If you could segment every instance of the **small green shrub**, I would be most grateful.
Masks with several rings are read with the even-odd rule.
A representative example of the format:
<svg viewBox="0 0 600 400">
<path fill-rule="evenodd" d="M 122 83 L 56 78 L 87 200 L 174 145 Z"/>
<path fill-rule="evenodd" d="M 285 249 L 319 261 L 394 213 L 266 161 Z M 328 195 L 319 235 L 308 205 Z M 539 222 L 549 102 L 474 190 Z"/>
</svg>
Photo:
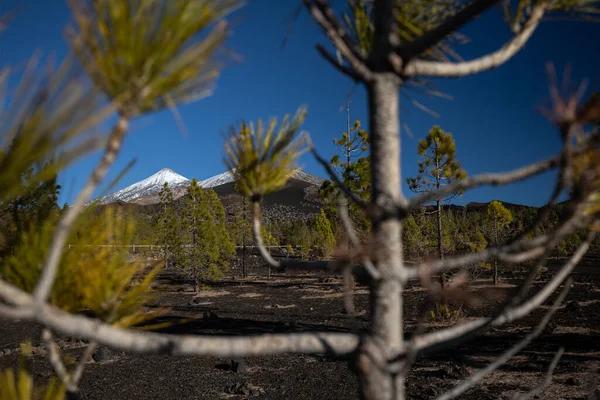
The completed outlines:
<svg viewBox="0 0 600 400">
<path fill-rule="evenodd" d="M 456 306 L 446 303 L 437 303 L 433 308 L 429 310 L 429 316 L 431 321 L 442 322 L 453 322 L 458 320 L 462 318 L 466 315 L 462 307 L 463 306 Z"/>
</svg>

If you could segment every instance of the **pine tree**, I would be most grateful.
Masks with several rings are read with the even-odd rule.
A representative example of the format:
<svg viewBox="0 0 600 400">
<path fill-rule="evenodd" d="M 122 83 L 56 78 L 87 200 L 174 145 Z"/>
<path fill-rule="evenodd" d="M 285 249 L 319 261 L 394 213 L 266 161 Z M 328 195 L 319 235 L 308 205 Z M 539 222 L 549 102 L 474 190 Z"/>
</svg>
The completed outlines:
<svg viewBox="0 0 600 400">
<path fill-rule="evenodd" d="M 254 239 L 252 234 L 251 217 L 251 211 L 246 197 L 242 195 L 242 202 L 233 206 L 233 217 L 229 224 L 229 232 L 235 244 L 241 247 L 241 269 L 242 277 L 247 277 L 248 271 L 246 260 L 247 250 L 247 246 L 254 246 Z M 280 242 L 271 232 L 273 231 L 266 225 L 261 225 L 263 241 L 266 246 L 277 246 Z M 240 194 L 237 181 L 234 185 L 234 190 Z M 248 132 L 247 126 L 243 125 L 242 129 Z M 270 268 L 269 275 L 270 277 Z"/>
<path fill-rule="evenodd" d="M 371 176 L 370 162 L 367 154 L 368 148 L 368 134 L 366 130 L 362 129 L 360 121 L 355 121 L 354 125 L 350 127 L 349 110 L 348 113 L 348 132 L 343 132 L 341 137 L 333 140 L 338 153 L 330 159 L 330 166 L 338 175 L 341 181 L 355 194 L 366 202 L 370 200 L 371 190 Z M 339 192 L 334 182 L 326 180 L 320 189 L 320 194 L 326 205 L 327 212 L 331 215 L 337 215 L 337 199 Z M 363 234 L 369 231 L 369 223 L 364 213 L 356 204 L 348 202 L 348 210 L 356 229 Z"/>
<path fill-rule="evenodd" d="M 421 246 L 423 242 L 423 236 L 420 228 L 415 219 L 413 215 L 409 215 L 406 219 L 404 223 L 403 232 L 403 241 L 408 256 L 415 256 L 419 260 L 422 255 Z"/>
<path fill-rule="evenodd" d="M 215 240 L 213 244 L 218 250 L 218 255 L 216 259 L 213 259 L 209 267 L 210 268 L 209 275 L 214 278 L 220 278 L 223 272 L 228 269 L 232 258 L 235 254 L 235 243 L 231 237 L 227 228 L 225 209 L 216 192 L 211 188 L 204 192 L 208 200 L 209 220 L 211 224 L 210 228 L 213 232 L 215 236 Z"/>
<path fill-rule="evenodd" d="M 332 228 L 331 224 L 325 213 L 323 209 L 320 209 L 320 212 L 317 216 L 315 220 L 316 232 L 314 239 L 313 245 L 319 252 L 321 257 L 325 259 L 329 259 L 334 250 L 335 244 L 335 237 Z"/>
<path fill-rule="evenodd" d="M 217 195 L 212 188 L 206 191 L 201 187 L 196 179 L 192 179 L 189 187 L 184 210 L 182 211 L 184 235 L 185 239 L 184 256 L 181 266 L 184 272 L 194 280 L 196 292 L 200 290 L 202 282 L 208 280 L 217 280 L 221 278 L 224 271 L 229 267 L 229 262 L 235 251 L 234 243 L 229 234 L 227 228 L 224 208 Z"/>
<path fill-rule="evenodd" d="M 446 132 L 436 125 L 432 127 L 427 136 L 419 142 L 417 149 L 417 154 L 423 158 L 418 163 L 419 172 L 416 177 L 407 179 L 408 186 L 411 191 L 418 193 L 433 191 L 445 185 L 449 184 L 466 177 L 466 173 L 461 167 L 459 161 L 455 159 L 456 153 L 455 143 L 451 133 Z M 462 193 L 453 193 L 447 196 L 436 199 L 437 227 L 437 243 L 438 257 L 442 259 L 444 255 L 443 236 L 442 203 L 447 202 L 459 196 Z M 444 278 L 442 274 L 439 281 L 443 284 Z"/>
<path fill-rule="evenodd" d="M 158 215 L 157 228 L 157 243 L 160 247 L 160 253 L 165 261 L 165 267 L 172 267 L 176 265 L 181 261 L 182 251 L 182 243 L 180 235 L 180 221 L 178 215 L 173 206 L 174 198 L 173 194 L 166 181 L 159 194 L 160 198 L 160 211 Z"/>
<path fill-rule="evenodd" d="M 507 239 L 510 233 L 510 225 L 513 221 L 513 217 L 510 211 L 499 201 L 491 201 L 487 208 L 485 222 L 485 229 L 489 239 L 490 244 L 497 245 Z M 497 258 L 494 258 L 493 268 L 494 270 L 493 281 L 496 285 L 498 281 L 498 262 Z"/>
</svg>

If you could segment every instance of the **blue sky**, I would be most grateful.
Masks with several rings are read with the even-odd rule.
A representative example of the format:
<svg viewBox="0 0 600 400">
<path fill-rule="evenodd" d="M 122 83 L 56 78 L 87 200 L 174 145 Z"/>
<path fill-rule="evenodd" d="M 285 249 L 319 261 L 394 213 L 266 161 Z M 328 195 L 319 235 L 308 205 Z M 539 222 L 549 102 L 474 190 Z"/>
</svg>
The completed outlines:
<svg viewBox="0 0 600 400">
<path fill-rule="evenodd" d="M 167 167 L 189 178 L 204 179 L 224 171 L 222 132 L 241 120 L 253 120 L 292 113 L 301 105 L 308 105 L 308 117 L 304 125 L 321 154 L 328 157 L 333 154 L 332 139 L 345 130 L 346 116 L 341 107 L 354 84 L 321 59 L 314 47 L 316 43 L 328 44 L 327 39 L 304 10 L 296 22 L 285 48 L 280 48 L 287 29 L 284 19 L 294 11 L 300 0 L 251 0 L 231 17 L 236 21 L 228 46 L 243 57 L 243 61 L 233 63 L 224 70 L 211 97 L 178 108 L 189 134 L 182 136 L 172 115 L 166 110 L 136 120 L 107 182 L 134 158 L 138 161 L 116 188 L 122 188 Z M 560 75 L 567 64 L 572 66 L 572 83 L 587 77 L 591 82 L 588 91 L 598 90 L 600 55 L 590 47 L 599 36 L 598 25 L 565 21 L 549 21 L 543 23 L 522 52 L 501 68 L 472 77 L 435 82 L 442 91 L 452 96 L 452 100 L 427 97 L 414 92 L 410 95 L 440 114 L 438 119 L 417 109 L 404 97 L 401 101 L 401 116 L 414 135 L 413 139 L 402 130 L 402 172 L 404 178 L 416 174 L 416 147 L 418 141 L 435 123 L 454 134 L 458 151 L 457 156 L 469 174 L 507 170 L 551 155 L 559 149 L 558 133 L 534 108 L 549 101 L 545 67 L 546 61 L 553 61 Z M 22 64 L 37 49 L 63 56 L 68 51 L 61 32 L 69 18 L 69 12 L 64 0 L 3 0 L 0 4 L 1 12 L 19 6 L 20 12 L 0 36 L 0 48 L 4 65 Z M 483 188 L 470 192 L 454 201 L 458 204 L 495 199 L 531 205 L 542 205 L 550 193 L 554 175 L 550 173 L 530 181 L 503 188 Z M 510 36 L 499 11 L 494 8 L 462 30 L 472 40 L 458 49 L 463 58 L 468 59 L 498 48 Z M 72 166 L 58 178 L 63 187 L 59 202 L 71 202 L 98 159 L 94 154 Z M 351 119 L 360 120 L 367 127 L 365 89 L 357 86 L 352 97 Z M 325 177 L 325 173 L 308 153 L 300 161 L 306 172 Z"/>
</svg>

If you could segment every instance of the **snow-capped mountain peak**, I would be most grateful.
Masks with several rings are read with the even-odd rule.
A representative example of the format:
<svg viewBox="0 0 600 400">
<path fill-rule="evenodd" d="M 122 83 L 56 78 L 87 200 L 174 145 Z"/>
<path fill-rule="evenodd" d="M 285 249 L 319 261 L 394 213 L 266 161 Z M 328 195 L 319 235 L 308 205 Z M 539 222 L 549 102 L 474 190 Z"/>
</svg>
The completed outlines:
<svg viewBox="0 0 600 400">
<path fill-rule="evenodd" d="M 189 179 L 176 173 L 172 170 L 168 168 L 165 168 L 145 179 L 109 195 L 105 196 L 100 199 L 100 203 L 104 204 L 119 201 L 129 202 L 143 196 L 154 194 L 159 192 L 162 188 L 165 182 L 169 184 L 170 187 L 175 187 L 189 184 Z"/>
<path fill-rule="evenodd" d="M 138 186 L 138 185 L 142 187 L 156 185 L 162 185 L 166 182 L 171 186 L 177 186 L 180 184 L 185 183 L 189 181 L 189 179 L 181 175 L 176 173 L 172 170 L 168 168 L 164 168 L 147 178 L 131 186 Z"/>
<path fill-rule="evenodd" d="M 234 182 L 235 179 L 233 174 L 229 170 L 222 173 L 209 178 L 200 182 L 200 186 L 204 188 L 209 188 L 218 186 L 229 183 Z"/>
</svg>

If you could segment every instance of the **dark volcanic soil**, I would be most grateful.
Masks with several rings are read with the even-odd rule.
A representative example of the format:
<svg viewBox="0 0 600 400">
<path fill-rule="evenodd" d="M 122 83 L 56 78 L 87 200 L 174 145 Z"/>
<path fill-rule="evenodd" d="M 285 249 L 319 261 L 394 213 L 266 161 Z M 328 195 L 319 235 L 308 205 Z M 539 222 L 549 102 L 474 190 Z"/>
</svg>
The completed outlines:
<svg viewBox="0 0 600 400">
<path fill-rule="evenodd" d="M 89 362 L 80 386 L 83 399 L 234 399 L 250 398 L 271 399 L 358 399 L 356 379 L 347 361 L 323 356 L 289 355 L 250 358 L 246 360 L 246 371 L 241 373 L 230 371 L 230 359 L 198 357 L 178 358 L 129 354 L 115 351 L 104 360 Z M 354 297 L 359 316 L 351 319 L 344 313 L 340 279 L 323 284 L 317 275 L 275 275 L 271 278 L 228 279 L 197 295 L 176 290 L 192 288 L 172 273 L 163 272 L 156 289 L 159 298 L 154 305 L 169 306 L 171 310 L 164 319 L 175 323 L 165 332 L 195 334 L 224 334 L 235 335 L 274 332 L 318 330 L 335 331 L 367 329 L 366 311 L 368 296 L 366 288 L 357 286 Z M 524 351 L 459 398 L 464 399 L 511 399 L 516 393 L 528 391 L 541 381 L 555 352 L 563 345 L 565 352 L 556 370 L 553 382 L 540 398 L 549 399 L 592 399 L 600 393 L 600 274 L 594 263 L 587 263 L 574 277 L 574 284 L 567 298 L 568 305 L 559 310 L 553 320 L 553 332 L 546 332 Z M 431 399 L 457 384 L 461 378 L 480 368 L 521 339 L 534 327 L 549 306 L 545 306 L 529 317 L 496 330 L 492 330 L 452 351 L 419 358 L 407 380 L 409 399 Z M 14 366 L 18 358 L 14 350 L 26 338 L 39 346 L 40 328 L 32 323 L 1 320 L 0 325 L 0 349 L 14 349 L 4 355 L 0 350 L 0 369 Z M 405 292 L 407 331 L 414 328 L 417 309 L 424 296 L 423 289 L 414 285 Z M 30 368 L 36 380 L 45 381 L 52 373 L 40 347 L 39 353 L 32 358 Z M 466 319 L 492 314 L 497 304 L 490 300 L 479 308 L 466 310 Z M 82 349 L 82 343 L 73 339 L 65 342 L 67 360 L 74 363 Z M 497 290 L 504 293 L 519 282 L 515 274 L 507 273 Z M 489 287 L 489 281 L 474 282 L 474 291 Z M 430 330 L 450 324 L 437 322 L 428 324 Z M 542 286 L 549 276 L 542 276 L 535 286 Z"/>
</svg>

